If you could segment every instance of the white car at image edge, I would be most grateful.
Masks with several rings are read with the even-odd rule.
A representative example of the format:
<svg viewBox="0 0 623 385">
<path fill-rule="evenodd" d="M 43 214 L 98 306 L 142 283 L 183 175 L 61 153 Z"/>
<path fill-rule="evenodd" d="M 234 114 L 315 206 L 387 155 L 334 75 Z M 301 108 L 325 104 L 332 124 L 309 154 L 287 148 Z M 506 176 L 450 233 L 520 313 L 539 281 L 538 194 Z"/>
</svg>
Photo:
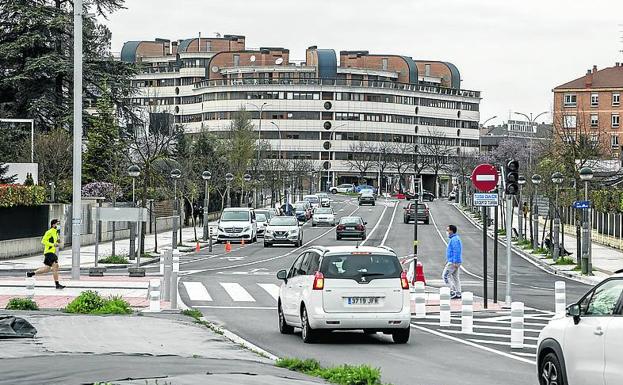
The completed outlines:
<svg viewBox="0 0 623 385">
<path fill-rule="evenodd" d="M 279 291 L 278 304 L 279 331 L 283 334 L 292 334 L 295 327 L 302 329 L 302 338 L 305 343 L 315 342 L 321 331 L 342 330 L 363 330 L 367 335 L 379 332 L 392 335 L 393 341 L 400 344 L 408 342 L 410 335 L 410 297 L 408 280 L 395 253 L 391 249 L 384 247 L 375 247 L 335 246 L 329 247 L 315 246 L 300 253 L 288 270 L 282 270 L 277 273 L 277 278 L 283 281 Z"/>
<path fill-rule="evenodd" d="M 623 383 L 623 274 L 616 274 L 595 286 L 577 302 L 568 306 L 566 315 L 556 315 L 541 332 L 538 339 L 537 360 L 537 373 L 539 384 L 544 385 L 618 385 Z"/>
</svg>

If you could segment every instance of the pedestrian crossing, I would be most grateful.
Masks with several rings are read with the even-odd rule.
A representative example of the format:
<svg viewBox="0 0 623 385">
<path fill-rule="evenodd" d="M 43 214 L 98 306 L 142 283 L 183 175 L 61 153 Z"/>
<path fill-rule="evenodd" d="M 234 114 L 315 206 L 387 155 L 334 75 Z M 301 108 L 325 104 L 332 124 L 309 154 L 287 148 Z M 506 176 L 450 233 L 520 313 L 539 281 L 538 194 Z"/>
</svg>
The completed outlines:
<svg viewBox="0 0 623 385">
<path fill-rule="evenodd" d="M 279 294 L 279 285 L 275 283 L 263 282 L 247 282 L 243 283 L 235 282 L 224 282 L 208 281 L 204 282 L 192 281 L 182 281 L 181 286 L 180 293 L 185 300 L 186 304 L 190 306 L 215 305 L 242 305 L 249 304 L 255 307 L 260 306 L 271 308 L 275 307 Z"/>
<path fill-rule="evenodd" d="M 461 312 L 453 312 L 451 316 L 451 325 L 447 327 L 439 327 L 439 314 L 430 314 L 424 319 L 413 319 L 411 323 L 425 330 L 429 330 L 472 343 L 525 359 L 536 360 L 537 343 L 539 334 L 553 316 L 552 312 L 533 309 L 526 309 L 524 319 L 524 347 L 520 349 L 510 349 L 511 329 L 511 318 L 509 310 L 504 310 L 474 313 L 473 322 L 473 333 L 465 333 L 461 332 Z"/>
</svg>

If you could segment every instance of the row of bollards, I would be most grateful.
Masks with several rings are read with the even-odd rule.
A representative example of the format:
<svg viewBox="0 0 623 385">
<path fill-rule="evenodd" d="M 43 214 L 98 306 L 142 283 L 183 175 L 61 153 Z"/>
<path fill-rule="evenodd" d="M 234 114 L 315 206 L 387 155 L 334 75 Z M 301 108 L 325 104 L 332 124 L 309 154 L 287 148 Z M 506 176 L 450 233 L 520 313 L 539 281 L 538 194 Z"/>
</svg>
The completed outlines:
<svg viewBox="0 0 623 385">
<path fill-rule="evenodd" d="M 151 312 L 160 312 L 160 300 L 169 301 L 172 311 L 177 309 L 178 289 L 180 253 L 178 249 L 164 248 L 160 258 L 160 271 L 161 279 L 154 279 L 150 280 L 149 290 L 150 308 Z"/>
</svg>

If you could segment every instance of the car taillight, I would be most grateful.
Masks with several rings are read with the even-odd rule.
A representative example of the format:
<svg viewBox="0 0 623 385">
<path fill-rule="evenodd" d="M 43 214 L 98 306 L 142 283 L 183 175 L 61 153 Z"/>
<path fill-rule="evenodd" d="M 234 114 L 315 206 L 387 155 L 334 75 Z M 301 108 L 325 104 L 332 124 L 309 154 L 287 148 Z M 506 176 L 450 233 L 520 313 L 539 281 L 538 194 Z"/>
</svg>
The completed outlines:
<svg viewBox="0 0 623 385">
<path fill-rule="evenodd" d="M 345 228 L 345 226 L 341 224 L 337 226 L 337 230 L 344 230 Z"/>
<path fill-rule="evenodd" d="M 401 274 L 400 281 L 401 279 L 401 285 L 402 289 L 407 290 L 409 289 L 409 283 L 408 281 L 406 272 L 403 271 Z"/>
<path fill-rule="evenodd" d="M 360 231 L 363 231 L 364 230 L 364 226 L 360 224 L 358 225 L 356 225 L 356 229 Z"/>
<path fill-rule="evenodd" d="M 318 271 L 314 274 L 313 290 L 323 290 L 324 286 L 324 277 L 322 273 Z"/>
<path fill-rule="evenodd" d="M 427 207 L 425 210 L 426 215 L 427 214 L 429 213 L 429 209 Z"/>
</svg>

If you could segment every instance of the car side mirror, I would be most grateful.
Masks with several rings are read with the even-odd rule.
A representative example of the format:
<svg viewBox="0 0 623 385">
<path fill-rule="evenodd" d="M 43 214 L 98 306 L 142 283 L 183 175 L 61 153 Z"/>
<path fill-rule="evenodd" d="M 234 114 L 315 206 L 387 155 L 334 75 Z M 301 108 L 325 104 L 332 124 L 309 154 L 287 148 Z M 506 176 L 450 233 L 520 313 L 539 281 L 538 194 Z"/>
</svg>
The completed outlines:
<svg viewBox="0 0 623 385">
<path fill-rule="evenodd" d="M 285 270 L 281 270 L 277 272 L 277 279 L 285 281 L 287 284 L 287 271 Z"/>
<path fill-rule="evenodd" d="M 566 311 L 567 316 L 572 316 L 575 324 L 577 325 L 579 323 L 580 319 L 580 305 L 576 303 L 577 304 L 572 304 L 567 307 L 567 313 Z"/>
</svg>

